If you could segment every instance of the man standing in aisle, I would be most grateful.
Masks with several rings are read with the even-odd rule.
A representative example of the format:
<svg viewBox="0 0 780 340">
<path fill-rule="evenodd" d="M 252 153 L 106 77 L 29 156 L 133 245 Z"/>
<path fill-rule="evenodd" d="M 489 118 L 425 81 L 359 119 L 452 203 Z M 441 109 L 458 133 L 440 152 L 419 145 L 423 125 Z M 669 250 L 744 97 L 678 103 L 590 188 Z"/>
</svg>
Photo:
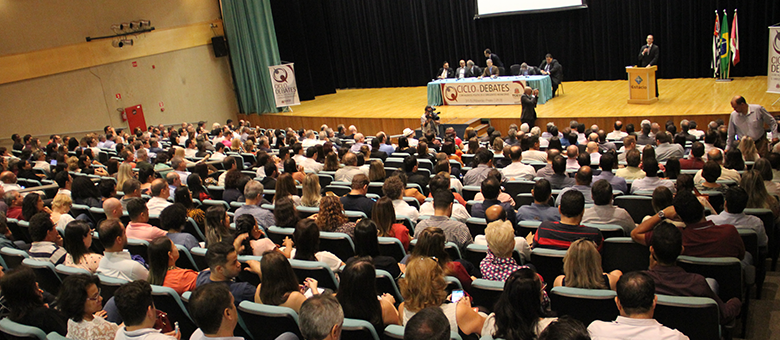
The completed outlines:
<svg viewBox="0 0 780 340">
<path fill-rule="evenodd" d="M 768 150 L 768 141 L 764 127 L 765 124 L 769 126 L 769 131 L 775 131 L 777 127 L 777 123 L 773 117 L 769 114 L 765 108 L 757 104 L 748 104 L 743 96 L 735 96 L 731 101 L 731 105 L 734 110 L 730 115 L 728 126 L 728 136 L 727 147 L 730 149 L 737 146 L 735 136 L 741 138 L 748 136 L 754 139 L 756 147 L 762 158 Z"/>
<path fill-rule="evenodd" d="M 647 44 L 640 49 L 640 53 L 638 57 L 638 67 L 647 67 L 656 66 L 659 58 L 659 47 L 653 43 L 654 39 L 653 35 L 648 35 L 646 39 Z M 656 98 L 658 96 L 657 76 L 656 78 Z"/>
<path fill-rule="evenodd" d="M 538 96 L 539 90 L 527 86 L 524 90 L 525 92 L 521 98 L 522 107 L 521 120 L 522 123 L 527 123 L 531 127 L 535 126 L 535 121 L 537 117 L 535 108 L 537 104 L 538 100 Z"/>
</svg>

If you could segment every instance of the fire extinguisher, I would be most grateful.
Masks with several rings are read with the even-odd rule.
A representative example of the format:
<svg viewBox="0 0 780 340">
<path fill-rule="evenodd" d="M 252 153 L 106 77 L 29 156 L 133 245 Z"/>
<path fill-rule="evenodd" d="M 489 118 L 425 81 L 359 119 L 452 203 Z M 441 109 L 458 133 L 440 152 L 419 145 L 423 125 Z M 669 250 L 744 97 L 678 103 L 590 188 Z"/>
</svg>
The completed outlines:
<svg viewBox="0 0 780 340">
<path fill-rule="evenodd" d="M 121 115 L 122 121 L 123 122 L 127 122 L 128 118 L 127 119 L 127 114 L 122 108 L 118 108 L 117 111 L 119 111 Z"/>
</svg>

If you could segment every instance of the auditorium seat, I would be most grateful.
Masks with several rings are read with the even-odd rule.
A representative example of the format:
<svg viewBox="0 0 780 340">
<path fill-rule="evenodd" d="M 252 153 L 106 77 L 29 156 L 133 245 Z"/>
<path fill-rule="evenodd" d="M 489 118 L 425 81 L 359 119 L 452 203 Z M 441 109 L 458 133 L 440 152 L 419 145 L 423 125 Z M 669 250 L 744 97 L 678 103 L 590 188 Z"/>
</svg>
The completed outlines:
<svg viewBox="0 0 780 340">
<path fill-rule="evenodd" d="M 366 321 L 358 319 L 344 318 L 342 326 L 341 339 L 344 340 L 380 340 L 373 325 Z"/>
<path fill-rule="evenodd" d="M 380 295 L 386 293 L 391 294 L 394 298 L 396 302 L 395 305 L 397 306 L 404 301 L 403 296 L 402 296 L 395 280 L 390 273 L 384 270 L 376 269 L 376 281 L 377 293 Z"/>
<path fill-rule="evenodd" d="M 487 227 L 487 223 L 485 218 L 476 218 L 472 217 L 467 219 L 466 224 L 473 239 L 478 235 L 484 235 L 486 227 Z"/>
<path fill-rule="evenodd" d="M 166 312 L 167 315 L 171 322 L 178 323 L 182 339 L 188 339 L 198 327 L 195 324 L 191 318 L 186 308 L 182 302 L 178 293 L 170 287 L 151 285 L 152 289 L 152 296 L 155 308 Z"/>
<path fill-rule="evenodd" d="M 0 321 L 0 331 L 5 339 L 46 340 L 47 338 L 46 333 L 39 328 L 25 325 L 11 321 L 7 316 Z"/>
<path fill-rule="evenodd" d="M 588 289 L 559 286 L 552 288 L 550 295 L 550 304 L 554 312 L 559 316 L 567 315 L 582 322 L 587 325 L 596 320 L 611 322 L 615 320 L 619 314 L 615 301 L 616 294 L 615 291 L 604 289 Z"/>
<path fill-rule="evenodd" d="M 602 267 L 605 272 L 609 272 L 618 269 L 625 273 L 633 271 L 637 271 L 648 270 L 649 266 L 649 259 L 650 255 L 648 247 L 635 242 L 629 237 L 612 237 L 604 240 L 602 258 Z"/>
<path fill-rule="evenodd" d="M 615 205 L 624 209 L 630 214 L 635 223 L 639 224 L 645 216 L 654 215 L 655 212 L 652 206 L 652 197 L 635 195 L 622 195 L 614 198 L 614 203 Z"/>
<path fill-rule="evenodd" d="M 3 247 L 0 251 L 0 255 L 7 266 L 6 270 L 14 269 L 19 267 L 22 263 L 24 259 L 30 258 L 29 254 L 26 251 L 8 247 Z"/>
<path fill-rule="evenodd" d="M 329 288 L 337 292 L 339 284 L 332 270 L 325 263 L 317 261 L 309 261 L 293 259 L 289 259 L 290 263 L 300 282 L 299 283 L 303 284 L 304 280 L 310 277 L 316 279 L 320 288 Z"/>
<path fill-rule="evenodd" d="M 493 311 L 496 303 L 503 292 L 504 285 L 504 281 L 494 281 L 482 279 L 477 279 L 472 282 L 471 295 L 473 299 L 472 306 L 480 306 L 487 309 L 489 311 Z"/>
<path fill-rule="evenodd" d="M 298 323 L 298 315 L 292 308 L 260 304 L 248 301 L 242 301 L 238 307 L 238 312 L 246 327 L 255 340 L 273 340 L 280 335 L 286 332 L 292 332 L 300 339 L 302 339 Z"/>
<path fill-rule="evenodd" d="M 470 200 L 474 200 L 475 197 L 477 193 L 481 192 L 481 187 L 479 186 L 464 186 L 463 188 L 463 192 L 462 196 L 464 200 L 468 201 Z"/>
<path fill-rule="evenodd" d="M 397 261 L 401 261 L 406 255 L 403 245 L 400 240 L 394 237 L 378 237 L 378 241 L 380 253 L 381 255 L 393 257 Z"/>
<path fill-rule="evenodd" d="M 566 254 L 566 251 L 562 250 L 556 250 L 541 248 L 533 248 L 531 255 L 531 263 L 535 266 L 537 271 L 548 284 L 547 291 L 549 292 L 554 281 L 557 276 L 563 274 L 563 258 Z"/>
<path fill-rule="evenodd" d="M 387 325 L 384 330 L 383 339 L 393 340 L 392 339 L 402 340 L 404 335 L 404 326 L 396 325 Z M 451 331 L 450 340 L 462 340 L 461 336 L 459 335 L 457 331 Z M 484 335 L 482 339 L 485 339 Z"/>
<path fill-rule="evenodd" d="M 137 255 L 142 257 L 146 263 L 149 263 L 148 252 L 149 242 L 144 240 L 129 238 L 127 238 L 127 243 L 124 247 L 133 255 Z"/>
<path fill-rule="evenodd" d="M 678 330 L 687 336 L 692 340 L 698 340 L 721 339 L 721 330 L 719 322 L 719 312 L 717 303 L 712 299 L 704 297 L 682 297 L 657 294 L 657 302 L 653 317 L 660 323 L 667 327 Z"/>
<path fill-rule="evenodd" d="M 345 261 L 350 258 L 355 256 L 355 249 L 353 241 L 348 234 L 337 232 L 325 232 L 321 231 L 319 238 L 319 249 L 331 252 L 339 258 Z"/>
<path fill-rule="evenodd" d="M 176 246 L 179 253 L 179 257 L 176 262 L 176 266 L 182 268 L 187 269 L 191 269 L 196 271 L 200 270 L 190 252 L 185 246 L 178 244 Z M 202 268 L 205 269 L 207 268 Z"/>
<path fill-rule="evenodd" d="M 58 295 L 62 282 L 62 281 L 58 274 L 56 273 L 54 264 L 49 261 L 42 261 L 34 260 L 31 258 L 25 258 L 21 263 L 32 269 L 35 275 L 37 282 L 41 289 L 54 295 Z"/>
</svg>

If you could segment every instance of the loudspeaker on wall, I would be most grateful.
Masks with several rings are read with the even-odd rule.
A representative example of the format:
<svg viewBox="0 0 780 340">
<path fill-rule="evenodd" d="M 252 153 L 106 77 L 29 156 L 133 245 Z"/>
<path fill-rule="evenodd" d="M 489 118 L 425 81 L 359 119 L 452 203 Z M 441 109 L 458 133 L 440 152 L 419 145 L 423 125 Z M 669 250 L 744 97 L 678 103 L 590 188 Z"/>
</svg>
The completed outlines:
<svg viewBox="0 0 780 340">
<path fill-rule="evenodd" d="M 228 55 L 228 50 L 227 43 L 224 37 L 225 36 L 218 36 L 212 38 L 212 47 L 216 58 L 217 57 L 223 57 Z"/>
</svg>

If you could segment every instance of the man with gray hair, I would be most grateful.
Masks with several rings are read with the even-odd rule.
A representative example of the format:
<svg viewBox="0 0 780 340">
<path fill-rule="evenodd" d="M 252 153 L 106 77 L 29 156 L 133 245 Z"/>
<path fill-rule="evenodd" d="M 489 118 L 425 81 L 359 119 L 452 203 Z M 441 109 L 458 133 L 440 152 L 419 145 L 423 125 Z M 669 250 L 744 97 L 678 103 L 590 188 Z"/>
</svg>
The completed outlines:
<svg viewBox="0 0 780 340">
<path fill-rule="evenodd" d="M 312 297 L 307 299 L 301 306 L 298 314 L 301 333 L 305 340 L 338 340 L 341 336 L 342 326 L 344 319 L 344 313 L 337 299 L 331 294 L 317 294 Z"/>
<path fill-rule="evenodd" d="M 146 204 L 148 211 L 149 215 L 159 215 L 163 209 L 172 204 L 168 199 L 170 197 L 170 193 L 167 182 L 161 179 L 156 179 L 152 182 L 151 191 L 151 195 L 153 196 Z"/>
<path fill-rule="evenodd" d="M 247 203 L 236 210 L 234 219 L 238 219 L 242 215 L 248 214 L 253 216 L 259 226 L 266 230 L 271 226 L 275 224 L 273 213 L 268 210 L 261 208 L 260 206 L 263 202 L 263 198 L 264 186 L 259 181 L 251 180 L 246 185 L 244 189 L 244 196 Z"/>
<path fill-rule="evenodd" d="M 354 153 L 359 153 L 362 146 L 368 144 L 365 144 L 365 136 L 361 133 L 356 133 L 354 136 L 355 143 L 351 146 L 350 151 Z M 369 151 L 370 149 L 370 145 L 368 145 L 369 147 Z"/>
<path fill-rule="evenodd" d="M 653 145 L 655 141 L 653 136 L 651 136 L 651 129 L 652 125 L 650 121 L 645 119 L 641 123 L 641 133 L 637 135 L 637 144 L 642 146 L 647 145 Z"/>
<path fill-rule="evenodd" d="M 174 157 L 171 162 L 171 165 L 175 172 L 180 178 L 180 183 L 187 183 L 187 179 L 191 173 L 187 171 L 186 162 L 183 158 L 178 157 Z"/>
</svg>

